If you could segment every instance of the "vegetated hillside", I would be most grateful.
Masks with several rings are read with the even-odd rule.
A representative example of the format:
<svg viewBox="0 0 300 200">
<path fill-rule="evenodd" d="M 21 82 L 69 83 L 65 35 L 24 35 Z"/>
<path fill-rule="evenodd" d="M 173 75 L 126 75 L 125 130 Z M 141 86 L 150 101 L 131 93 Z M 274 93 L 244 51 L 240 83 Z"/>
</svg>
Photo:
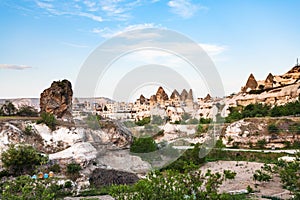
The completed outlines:
<svg viewBox="0 0 300 200">
<path fill-rule="evenodd" d="M 246 118 L 232 123 L 227 126 L 223 139 L 223 142 L 227 147 L 246 148 L 300 148 L 300 117 L 261 117 L 257 118 Z"/>
</svg>

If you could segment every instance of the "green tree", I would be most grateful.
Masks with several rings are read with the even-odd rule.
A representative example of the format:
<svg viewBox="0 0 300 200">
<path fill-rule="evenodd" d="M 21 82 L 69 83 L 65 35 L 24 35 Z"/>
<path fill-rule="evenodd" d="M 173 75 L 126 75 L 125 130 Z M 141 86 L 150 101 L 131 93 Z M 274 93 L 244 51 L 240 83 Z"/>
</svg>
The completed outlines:
<svg viewBox="0 0 300 200">
<path fill-rule="evenodd" d="M 36 117 L 38 116 L 38 112 L 34 107 L 26 105 L 24 105 L 20 107 L 17 113 L 18 116 L 25 116 L 32 117 Z"/>
<path fill-rule="evenodd" d="M 271 124 L 269 125 L 268 126 L 268 132 L 273 134 L 274 133 L 279 133 L 280 130 L 279 129 L 275 124 Z"/>
<path fill-rule="evenodd" d="M 11 145 L 8 150 L 3 152 L 1 156 L 1 160 L 3 164 L 3 165 L 11 174 L 15 175 L 19 175 L 27 173 L 31 174 L 32 173 L 33 173 L 36 168 L 37 167 L 48 162 L 48 157 L 41 154 L 35 150 L 32 146 L 20 144 L 21 145 L 14 146 L 16 145 Z"/>
<path fill-rule="evenodd" d="M 260 148 L 265 148 L 265 146 L 267 143 L 265 139 L 261 139 L 263 140 L 258 140 L 256 146 Z"/>
<path fill-rule="evenodd" d="M 44 111 L 41 115 L 41 119 L 37 121 L 38 125 L 39 123 L 43 123 L 46 124 L 53 132 L 56 128 L 57 122 L 55 116 L 52 114 L 45 112 Z"/>
<path fill-rule="evenodd" d="M 138 138 L 134 137 L 132 145 L 130 147 L 130 152 L 137 153 L 147 153 L 152 152 L 157 150 L 157 145 L 155 141 L 152 137 L 142 137 Z"/>
<path fill-rule="evenodd" d="M 74 181 L 79 177 L 79 173 L 82 168 L 81 168 L 80 164 L 75 163 L 71 163 L 67 165 L 67 169 L 66 171 L 69 178 Z"/>
<path fill-rule="evenodd" d="M 8 101 L 6 101 L 4 105 L 3 104 L 1 108 L 3 115 L 11 116 L 16 114 L 17 110 L 17 109 L 12 102 Z"/>
<path fill-rule="evenodd" d="M 263 170 L 256 170 L 254 174 L 253 173 L 253 178 L 255 181 L 264 182 L 268 182 L 272 179 L 271 175 L 266 172 Z"/>
<path fill-rule="evenodd" d="M 136 125 L 141 126 L 143 126 L 150 123 L 151 119 L 150 117 L 147 117 L 143 118 L 143 119 L 136 122 L 135 121 Z"/>
</svg>

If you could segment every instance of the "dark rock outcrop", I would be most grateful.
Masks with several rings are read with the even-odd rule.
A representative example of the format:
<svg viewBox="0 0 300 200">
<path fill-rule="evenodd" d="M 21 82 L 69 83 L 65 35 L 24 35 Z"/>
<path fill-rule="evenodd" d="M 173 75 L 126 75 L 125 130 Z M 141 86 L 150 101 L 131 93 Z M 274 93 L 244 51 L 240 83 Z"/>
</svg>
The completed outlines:
<svg viewBox="0 0 300 200">
<path fill-rule="evenodd" d="M 115 184 L 115 185 L 126 184 L 132 184 L 136 183 L 139 179 L 137 175 L 133 173 L 121 171 L 119 171 L 111 169 L 104 169 L 98 168 L 93 171 L 89 180 L 91 184 L 97 187 L 105 186 L 109 186 Z"/>
<path fill-rule="evenodd" d="M 40 107 L 41 113 L 45 112 L 53 114 L 58 118 L 71 118 L 72 116 L 71 111 L 72 113 L 72 100 L 73 94 L 72 87 L 71 83 L 67 80 L 62 80 L 64 81 L 55 81 L 52 83 L 50 88 L 46 89 L 41 93 L 40 98 Z"/>
</svg>

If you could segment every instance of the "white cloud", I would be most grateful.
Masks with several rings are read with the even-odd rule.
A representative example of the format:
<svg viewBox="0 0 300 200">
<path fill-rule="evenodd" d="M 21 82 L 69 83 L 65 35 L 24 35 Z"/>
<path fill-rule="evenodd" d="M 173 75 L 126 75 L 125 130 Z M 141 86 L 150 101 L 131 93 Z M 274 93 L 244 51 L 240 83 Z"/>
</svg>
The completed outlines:
<svg viewBox="0 0 300 200">
<path fill-rule="evenodd" d="M 193 16 L 199 9 L 204 9 L 205 7 L 198 5 L 194 4 L 189 0 L 170 0 L 167 5 L 170 7 L 172 12 L 182 17 L 183 18 L 189 18 Z"/>
<path fill-rule="evenodd" d="M 8 64 L 0 64 L 0 69 L 5 69 L 18 70 L 22 70 L 32 68 L 32 67 L 24 65 L 20 65 Z"/>
<path fill-rule="evenodd" d="M 107 27 L 101 29 L 97 28 L 94 28 L 92 31 L 92 32 L 100 35 L 101 37 L 106 38 L 110 38 L 114 36 L 125 32 L 128 31 L 139 29 L 150 28 L 161 28 L 161 25 L 156 25 L 153 23 L 145 23 L 141 24 L 135 24 L 127 26 L 123 28 L 112 29 Z"/>
<path fill-rule="evenodd" d="M 218 55 L 222 53 L 228 49 L 228 47 L 223 45 L 207 44 L 199 44 L 203 49 L 204 50 L 206 51 L 208 55 L 213 56 L 214 56 Z"/>
</svg>

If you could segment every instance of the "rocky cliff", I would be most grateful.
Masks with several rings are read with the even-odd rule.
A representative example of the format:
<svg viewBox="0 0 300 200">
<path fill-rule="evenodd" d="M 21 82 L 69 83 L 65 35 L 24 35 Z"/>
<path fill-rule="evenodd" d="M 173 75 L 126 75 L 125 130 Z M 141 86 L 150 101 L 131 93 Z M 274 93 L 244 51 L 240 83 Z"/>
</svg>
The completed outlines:
<svg viewBox="0 0 300 200">
<path fill-rule="evenodd" d="M 72 87 L 71 83 L 67 80 L 62 80 L 64 81 L 54 81 L 48 89 L 46 89 L 41 93 L 40 98 L 40 109 L 41 113 L 45 112 L 53 114 L 58 118 L 71 118 L 72 114 L 71 115 L 72 109 L 72 100 L 73 94 Z"/>
</svg>

